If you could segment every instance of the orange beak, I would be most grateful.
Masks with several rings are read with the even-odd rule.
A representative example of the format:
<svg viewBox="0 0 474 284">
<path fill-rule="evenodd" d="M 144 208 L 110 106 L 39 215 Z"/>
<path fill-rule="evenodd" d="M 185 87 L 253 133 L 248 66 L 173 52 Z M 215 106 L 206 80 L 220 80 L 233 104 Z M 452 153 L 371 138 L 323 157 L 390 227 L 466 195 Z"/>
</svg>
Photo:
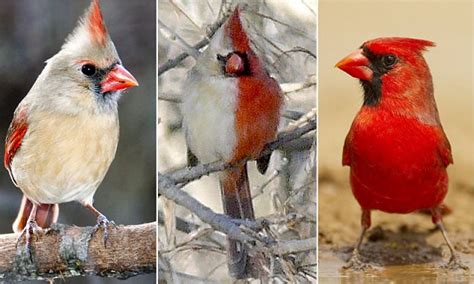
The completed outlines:
<svg viewBox="0 0 474 284">
<path fill-rule="evenodd" d="M 362 49 L 358 49 L 342 59 L 334 66 L 347 73 L 353 77 L 363 80 L 367 81 L 371 80 L 373 76 L 373 72 L 370 68 L 370 63 L 367 57 L 363 55 Z"/>
<path fill-rule="evenodd" d="M 101 91 L 104 93 L 112 91 L 116 91 L 126 89 L 132 87 L 138 86 L 139 85 L 137 81 L 132 74 L 125 69 L 122 65 L 118 64 L 109 72 L 104 79 L 101 84 Z"/>
</svg>

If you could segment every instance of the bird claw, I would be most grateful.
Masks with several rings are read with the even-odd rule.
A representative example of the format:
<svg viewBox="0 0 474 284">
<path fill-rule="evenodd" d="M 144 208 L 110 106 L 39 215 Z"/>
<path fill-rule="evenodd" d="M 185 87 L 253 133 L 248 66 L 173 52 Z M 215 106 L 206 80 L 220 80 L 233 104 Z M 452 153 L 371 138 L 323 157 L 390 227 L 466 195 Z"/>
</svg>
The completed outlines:
<svg viewBox="0 0 474 284">
<path fill-rule="evenodd" d="M 97 217 L 97 223 L 94 227 L 93 231 L 91 235 L 92 237 L 98 230 L 102 229 L 103 231 L 103 239 L 104 247 L 107 247 L 107 242 L 109 235 L 108 231 L 108 227 L 111 226 L 114 228 L 118 227 L 117 226 L 113 221 L 110 221 L 102 214 Z"/>
<path fill-rule="evenodd" d="M 37 225 L 36 221 L 29 221 L 17 239 L 16 247 L 18 247 L 18 245 L 22 240 L 24 236 L 25 240 L 25 251 L 26 255 L 30 260 L 33 264 L 32 247 L 32 241 L 34 236 L 39 234 L 42 233 L 42 228 Z"/>
<path fill-rule="evenodd" d="M 463 263 L 458 255 L 453 254 L 450 259 L 450 261 L 446 264 L 442 265 L 441 268 L 444 269 L 451 271 L 463 270 L 468 271 L 470 270 L 468 266 Z"/>
<path fill-rule="evenodd" d="M 360 256 L 357 250 L 355 250 L 352 254 L 351 258 L 349 260 L 346 265 L 343 266 L 343 269 L 350 269 L 356 271 L 365 271 L 372 268 L 373 267 L 369 264 L 364 262 L 360 259 Z"/>
</svg>

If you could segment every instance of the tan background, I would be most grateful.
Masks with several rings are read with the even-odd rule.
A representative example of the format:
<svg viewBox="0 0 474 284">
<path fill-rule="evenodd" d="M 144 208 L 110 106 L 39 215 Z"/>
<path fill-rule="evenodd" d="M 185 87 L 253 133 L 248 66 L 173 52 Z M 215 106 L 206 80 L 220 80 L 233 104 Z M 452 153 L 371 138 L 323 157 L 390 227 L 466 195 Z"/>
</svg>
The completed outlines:
<svg viewBox="0 0 474 284">
<path fill-rule="evenodd" d="M 362 103 L 362 91 L 357 80 L 334 68 L 334 64 L 343 57 L 360 46 L 363 42 L 377 37 L 398 36 L 420 38 L 434 41 L 438 45 L 424 54 L 433 75 L 435 95 L 444 129 L 452 145 L 455 164 L 449 167 L 450 187 L 447 202 L 455 211 L 452 215 L 446 218 L 446 224 L 452 235 L 465 235 L 468 240 L 474 231 L 472 206 L 474 199 L 474 127 L 472 70 L 473 66 L 473 1 L 320 1 L 319 10 L 319 75 L 319 176 L 320 180 L 319 205 L 319 226 L 322 248 L 327 243 L 332 249 L 353 244 L 359 231 L 359 208 L 351 194 L 348 182 L 348 168 L 341 166 L 342 149 L 345 136 L 355 115 Z M 405 224 L 423 228 L 433 228 L 430 219 L 416 214 L 404 215 L 391 215 L 374 212 L 373 217 L 373 225 L 394 226 Z M 326 271 L 324 252 L 319 255 L 322 262 L 320 267 L 321 277 Z M 434 245 L 439 245 L 442 239 L 434 233 Z"/>
<path fill-rule="evenodd" d="M 341 160 L 343 141 L 352 121 L 362 102 L 362 93 L 357 80 L 333 67 L 337 61 L 360 46 L 364 41 L 378 37 L 389 36 L 401 36 L 419 38 L 433 41 L 438 45 L 426 52 L 425 57 L 430 67 L 434 81 L 435 95 L 443 125 L 452 145 L 455 164 L 450 169 L 450 173 L 453 178 L 471 182 L 474 169 L 474 138 L 472 68 L 472 1 L 416 1 L 320 1 L 320 25 L 319 29 L 320 57 L 319 65 L 320 75 L 319 86 L 320 120 L 320 168 L 322 172 L 326 168 L 342 172 Z"/>
</svg>

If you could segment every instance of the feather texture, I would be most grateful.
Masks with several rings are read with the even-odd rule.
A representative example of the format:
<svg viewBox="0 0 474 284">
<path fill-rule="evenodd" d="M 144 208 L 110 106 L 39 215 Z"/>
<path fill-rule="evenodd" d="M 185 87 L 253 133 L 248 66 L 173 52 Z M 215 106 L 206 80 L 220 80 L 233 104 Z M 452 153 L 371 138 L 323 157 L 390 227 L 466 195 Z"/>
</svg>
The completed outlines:
<svg viewBox="0 0 474 284">
<path fill-rule="evenodd" d="M 377 80 L 380 93 L 379 101 L 373 105 L 364 105 L 355 117 L 345 141 L 343 152 L 343 164 L 351 167 L 350 176 L 352 191 L 363 209 L 375 209 L 395 213 L 408 213 L 416 210 L 433 208 L 440 206 L 448 190 L 448 176 L 445 168 L 452 163 L 451 147 L 441 125 L 433 93 L 433 85 L 430 71 L 421 53 L 428 47 L 435 45 L 431 41 L 401 38 L 381 38 L 365 42 L 361 48 L 370 61 L 368 66 L 375 72 L 372 80 Z M 393 56 L 388 65 L 382 61 L 387 56 Z M 374 84 L 371 80 L 364 84 Z M 380 73 L 381 68 L 386 69 Z"/>
</svg>

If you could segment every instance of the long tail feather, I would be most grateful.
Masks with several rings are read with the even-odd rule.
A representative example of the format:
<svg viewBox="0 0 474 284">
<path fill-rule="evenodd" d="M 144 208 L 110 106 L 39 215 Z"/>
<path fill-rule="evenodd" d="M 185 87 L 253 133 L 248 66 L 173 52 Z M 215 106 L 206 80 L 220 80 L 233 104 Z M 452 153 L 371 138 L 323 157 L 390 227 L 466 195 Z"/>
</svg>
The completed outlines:
<svg viewBox="0 0 474 284">
<path fill-rule="evenodd" d="M 35 219 L 38 225 L 42 228 L 47 228 L 57 221 L 58 218 L 59 208 L 57 204 L 42 204 L 38 206 L 36 214 Z M 33 203 L 23 195 L 21 206 L 17 217 L 12 226 L 14 232 L 17 233 L 22 232 L 26 225 L 32 209 Z"/>
<path fill-rule="evenodd" d="M 222 198 L 224 210 L 225 213 L 232 218 L 239 219 L 248 219 L 253 220 L 255 219 L 248 178 L 247 166 L 245 165 L 239 168 L 228 170 L 222 173 L 220 181 L 221 185 Z M 242 243 L 228 238 L 228 269 L 232 277 L 239 279 L 247 278 L 252 274 L 248 254 L 246 247 Z"/>
</svg>

